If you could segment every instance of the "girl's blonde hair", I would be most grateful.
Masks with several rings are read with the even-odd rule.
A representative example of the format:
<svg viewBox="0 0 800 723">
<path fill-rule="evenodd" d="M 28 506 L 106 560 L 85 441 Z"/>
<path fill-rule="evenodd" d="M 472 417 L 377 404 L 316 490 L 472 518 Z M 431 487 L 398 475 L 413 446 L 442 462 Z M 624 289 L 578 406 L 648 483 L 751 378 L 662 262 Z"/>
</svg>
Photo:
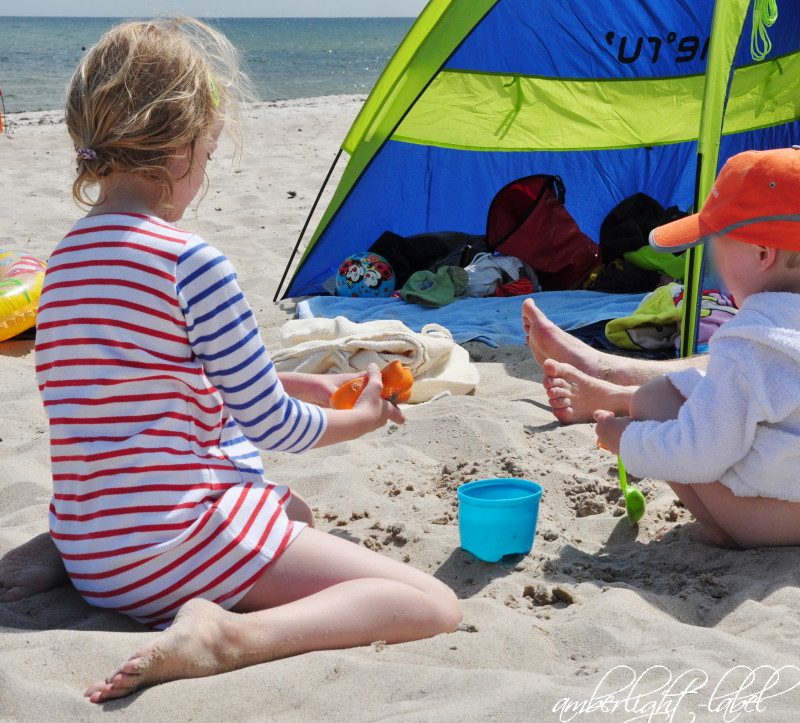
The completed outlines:
<svg viewBox="0 0 800 723">
<path fill-rule="evenodd" d="M 79 204 L 96 205 L 87 194 L 87 188 L 97 184 L 110 173 L 126 173 L 142 178 L 159 186 L 161 205 L 169 205 L 172 194 L 172 180 L 167 166 L 174 156 L 188 149 L 191 173 L 194 160 L 195 144 L 223 121 L 233 136 L 238 151 L 242 147 L 238 118 L 243 102 L 253 96 L 249 79 L 241 69 L 239 54 L 225 36 L 204 23 L 190 18 L 177 17 L 124 23 L 111 29 L 86 53 L 68 85 L 66 103 L 66 124 L 77 153 L 77 176 L 73 184 L 73 197 Z"/>
</svg>

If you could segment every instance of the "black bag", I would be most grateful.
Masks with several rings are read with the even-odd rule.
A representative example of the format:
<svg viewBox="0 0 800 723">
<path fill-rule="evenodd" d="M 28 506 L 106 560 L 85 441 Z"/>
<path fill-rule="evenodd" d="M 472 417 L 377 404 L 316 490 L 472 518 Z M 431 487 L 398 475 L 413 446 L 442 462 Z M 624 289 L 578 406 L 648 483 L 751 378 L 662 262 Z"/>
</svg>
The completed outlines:
<svg viewBox="0 0 800 723">
<path fill-rule="evenodd" d="M 431 232 L 404 237 L 387 230 L 370 246 L 369 251 L 383 256 L 390 264 L 395 274 L 396 288 L 402 287 L 413 273 L 424 270 L 436 270 L 444 265 L 467 266 L 477 252 L 485 250 L 484 236 L 453 231 Z"/>
<path fill-rule="evenodd" d="M 688 215 L 674 206 L 665 209 L 658 201 L 643 193 L 636 193 L 626 198 L 611 210 L 601 225 L 599 235 L 599 243 L 601 247 L 604 261 L 610 263 L 627 253 L 648 245 L 648 238 L 650 231 L 657 227 Z"/>
</svg>

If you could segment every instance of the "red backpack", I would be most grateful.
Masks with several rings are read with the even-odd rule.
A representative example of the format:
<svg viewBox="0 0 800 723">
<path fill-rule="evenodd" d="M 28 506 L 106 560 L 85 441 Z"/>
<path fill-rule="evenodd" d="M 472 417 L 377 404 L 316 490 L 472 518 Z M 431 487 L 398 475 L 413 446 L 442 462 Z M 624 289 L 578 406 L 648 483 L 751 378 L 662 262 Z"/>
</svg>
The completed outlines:
<svg viewBox="0 0 800 723">
<path fill-rule="evenodd" d="M 600 246 L 583 233 L 564 206 L 565 188 L 560 176 L 538 174 L 525 177 L 508 184 L 499 191 L 490 204 L 487 221 L 486 242 L 490 250 L 519 258 L 527 263 L 536 271 L 540 282 L 545 290 L 567 290 L 580 288 L 591 272 L 602 263 Z"/>
</svg>

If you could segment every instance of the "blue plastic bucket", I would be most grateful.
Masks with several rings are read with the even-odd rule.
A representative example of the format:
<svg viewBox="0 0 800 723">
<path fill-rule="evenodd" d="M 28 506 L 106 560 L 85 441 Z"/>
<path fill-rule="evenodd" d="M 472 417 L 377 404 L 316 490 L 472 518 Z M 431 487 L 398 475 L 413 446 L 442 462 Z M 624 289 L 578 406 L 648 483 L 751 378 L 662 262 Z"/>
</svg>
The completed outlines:
<svg viewBox="0 0 800 723">
<path fill-rule="evenodd" d="M 497 562 L 505 555 L 516 554 L 527 554 L 532 548 L 535 533 L 542 488 L 538 483 L 523 479 L 502 478 L 473 481 L 460 486 L 457 491 L 459 506 L 459 531 L 461 548 L 488 562 Z"/>
</svg>

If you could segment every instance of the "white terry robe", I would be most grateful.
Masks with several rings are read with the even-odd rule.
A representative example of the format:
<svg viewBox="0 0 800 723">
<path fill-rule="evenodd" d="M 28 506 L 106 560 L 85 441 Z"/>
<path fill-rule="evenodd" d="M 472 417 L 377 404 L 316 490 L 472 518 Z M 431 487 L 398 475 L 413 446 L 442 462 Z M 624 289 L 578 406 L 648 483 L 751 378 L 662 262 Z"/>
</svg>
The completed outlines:
<svg viewBox="0 0 800 723">
<path fill-rule="evenodd" d="M 766 291 L 747 298 L 737 316 L 722 325 L 710 340 L 708 366 L 705 373 L 692 369 L 666 374 L 667 378 L 687 400 L 681 408 L 677 419 L 665 422 L 632 422 L 622 434 L 620 454 L 629 472 L 640 477 L 646 476 L 682 483 L 707 483 L 719 480 L 738 496 L 760 496 L 800 502 L 800 329 L 800 294 Z"/>
</svg>

